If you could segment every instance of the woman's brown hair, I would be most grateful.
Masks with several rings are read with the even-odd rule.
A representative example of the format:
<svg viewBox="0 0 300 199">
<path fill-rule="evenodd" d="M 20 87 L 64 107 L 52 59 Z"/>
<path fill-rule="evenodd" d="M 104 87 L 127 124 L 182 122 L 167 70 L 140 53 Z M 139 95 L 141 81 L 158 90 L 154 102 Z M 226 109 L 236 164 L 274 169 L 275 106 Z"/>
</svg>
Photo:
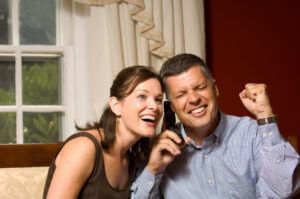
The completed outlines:
<svg viewBox="0 0 300 199">
<path fill-rule="evenodd" d="M 157 79 L 160 83 L 163 91 L 163 85 L 161 77 L 156 73 L 152 67 L 140 66 L 132 66 L 126 68 L 119 72 L 114 80 L 112 85 L 110 89 L 110 97 L 115 96 L 119 101 L 131 94 L 137 85 L 147 80 L 152 78 Z M 104 110 L 99 121 L 92 123 L 88 123 L 85 128 L 81 128 L 76 125 L 77 130 L 88 130 L 97 128 L 98 129 L 103 129 L 104 137 L 101 137 L 101 145 L 104 150 L 108 149 L 114 142 L 115 138 L 116 124 L 117 118 L 108 105 L 107 105 Z M 141 138 L 131 149 L 130 153 L 131 157 L 137 161 L 142 164 L 146 164 L 148 160 L 151 146 L 150 145 L 150 138 Z"/>
</svg>

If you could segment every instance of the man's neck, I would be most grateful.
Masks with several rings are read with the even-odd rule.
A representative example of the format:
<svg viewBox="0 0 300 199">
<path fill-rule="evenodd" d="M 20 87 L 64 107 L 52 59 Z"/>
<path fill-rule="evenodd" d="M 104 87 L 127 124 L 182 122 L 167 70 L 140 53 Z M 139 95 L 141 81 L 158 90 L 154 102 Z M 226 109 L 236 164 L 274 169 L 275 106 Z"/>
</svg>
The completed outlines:
<svg viewBox="0 0 300 199">
<path fill-rule="evenodd" d="M 212 130 L 211 132 L 203 129 L 198 129 L 190 128 L 186 126 L 185 125 L 185 129 L 187 136 L 188 136 L 194 141 L 196 145 L 202 146 L 203 142 L 204 139 L 212 133 Z"/>
<path fill-rule="evenodd" d="M 218 112 L 215 119 L 206 127 L 198 128 L 194 128 L 187 126 L 184 125 L 185 131 L 188 137 L 189 136 L 194 141 L 196 145 L 202 146 L 203 144 L 203 140 L 207 137 L 214 132 L 218 125 L 220 120 L 220 112 Z"/>
</svg>

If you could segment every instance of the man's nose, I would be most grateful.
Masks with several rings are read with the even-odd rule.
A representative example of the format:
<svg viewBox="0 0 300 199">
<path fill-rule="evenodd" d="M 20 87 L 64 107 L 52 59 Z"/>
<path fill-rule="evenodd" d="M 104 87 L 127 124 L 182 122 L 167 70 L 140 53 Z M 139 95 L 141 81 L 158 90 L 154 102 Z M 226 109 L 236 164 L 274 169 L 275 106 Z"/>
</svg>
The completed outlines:
<svg viewBox="0 0 300 199">
<path fill-rule="evenodd" d="M 195 105 L 199 104 L 201 100 L 201 98 L 199 94 L 193 91 L 192 90 L 189 94 L 188 92 L 188 103 Z"/>
</svg>

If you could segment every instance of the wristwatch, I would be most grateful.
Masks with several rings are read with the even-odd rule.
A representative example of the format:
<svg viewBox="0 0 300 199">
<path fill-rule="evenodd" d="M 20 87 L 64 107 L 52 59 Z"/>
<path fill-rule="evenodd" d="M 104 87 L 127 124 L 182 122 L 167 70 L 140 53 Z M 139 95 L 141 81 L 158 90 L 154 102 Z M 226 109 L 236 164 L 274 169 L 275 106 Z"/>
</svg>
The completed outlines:
<svg viewBox="0 0 300 199">
<path fill-rule="evenodd" d="M 277 123 L 277 115 L 274 115 L 274 116 L 266 118 L 258 119 L 257 120 L 258 125 L 263 125 L 273 123 Z"/>
</svg>

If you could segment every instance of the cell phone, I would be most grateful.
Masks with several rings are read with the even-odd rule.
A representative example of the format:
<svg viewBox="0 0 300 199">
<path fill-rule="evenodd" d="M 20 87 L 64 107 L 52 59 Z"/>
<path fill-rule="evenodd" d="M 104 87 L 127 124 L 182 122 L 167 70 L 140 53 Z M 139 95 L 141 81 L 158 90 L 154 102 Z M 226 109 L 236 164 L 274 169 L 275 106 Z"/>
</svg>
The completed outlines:
<svg viewBox="0 0 300 199">
<path fill-rule="evenodd" d="M 165 101 L 164 104 L 164 122 L 162 130 L 168 129 L 174 132 L 181 138 L 181 142 L 178 144 L 180 145 L 184 144 L 185 142 L 183 137 L 180 132 L 180 131 L 176 125 L 176 119 L 175 114 L 172 109 L 169 101 Z M 170 139 L 176 144 L 177 144 L 173 139 L 169 138 Z"/>
</svg>

